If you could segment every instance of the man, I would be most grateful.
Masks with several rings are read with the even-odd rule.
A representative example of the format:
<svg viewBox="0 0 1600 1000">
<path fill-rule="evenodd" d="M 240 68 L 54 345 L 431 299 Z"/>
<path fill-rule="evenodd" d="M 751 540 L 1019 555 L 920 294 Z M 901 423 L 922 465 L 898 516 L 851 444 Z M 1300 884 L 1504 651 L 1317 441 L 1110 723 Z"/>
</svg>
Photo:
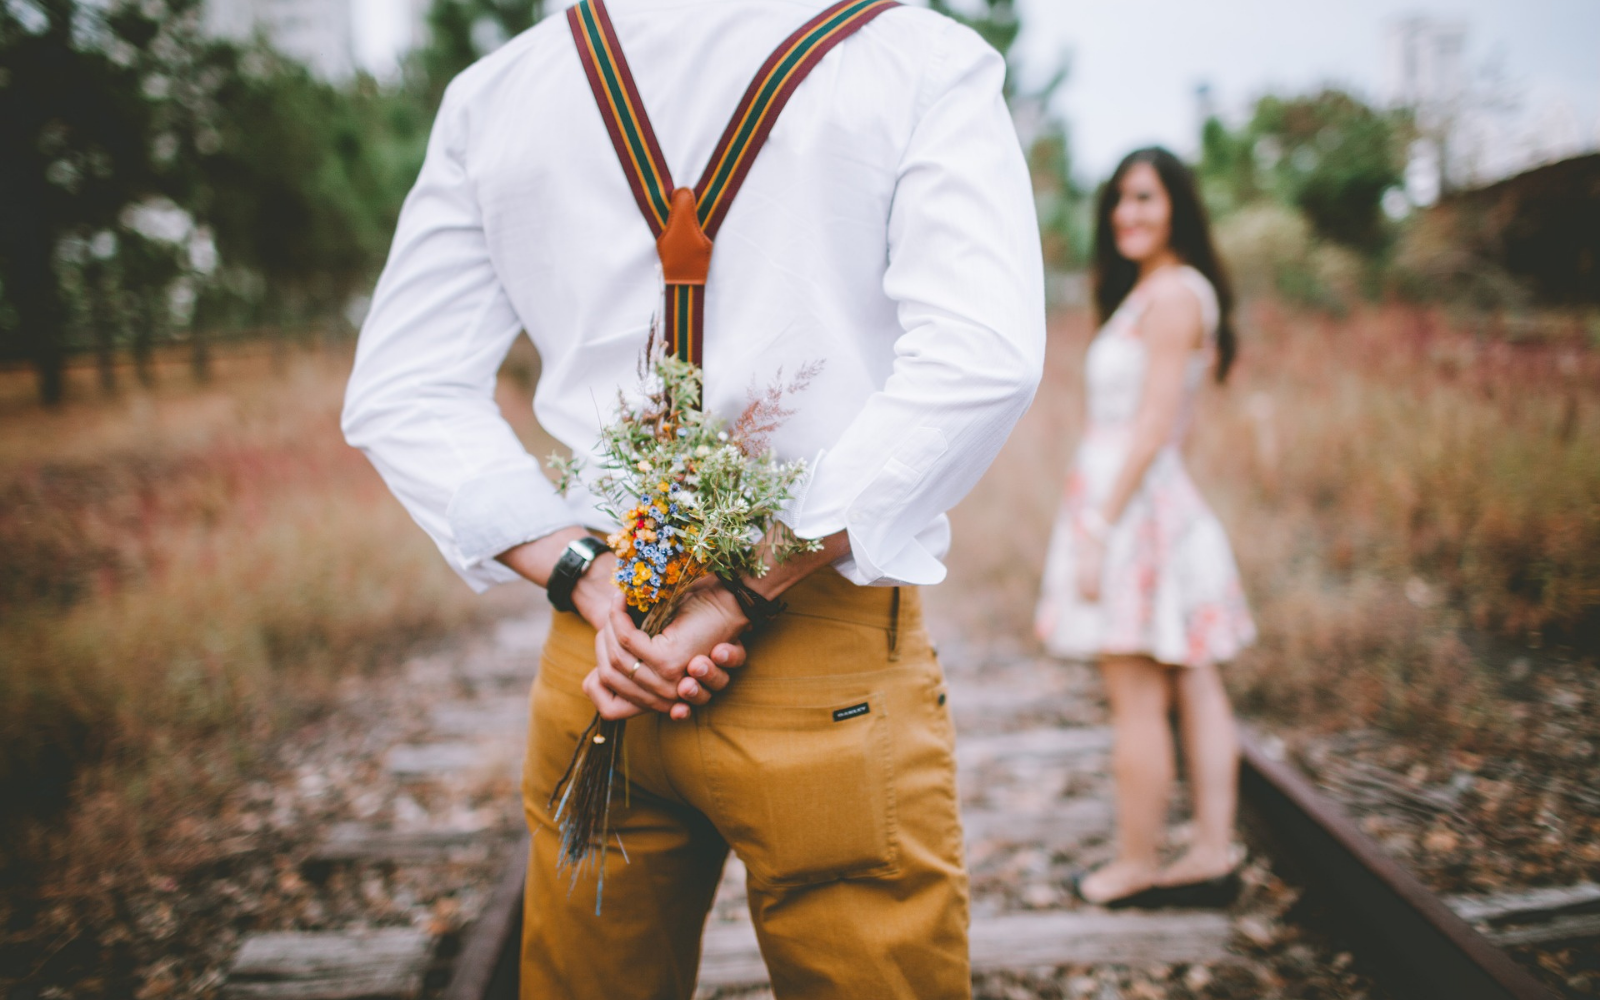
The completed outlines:
<svg viewBox="0 0 1600 1000">
<path fill-rule="evenodd" d="M 706 586 L 655 639 L 634 628 L 611 581 L 615 559 L 587 539 L 613 528 L 581 488 L 561 499 L 504 422 L 492 398 L 497 368 L 515 337 L 526 329 L 544 363 L 534 405 L 543 427 L 580 455 L 590 453 L 620 389 L 632 389 L 673 262 L 655 244 L 637 174 L 644 144 L 616 116 L 627 92 L 649 110 L 663 171 L 687 179 L 705 167 L 745 86 L 798 27 L 834 16 L 817 0 L 616 0 L 608 17 L 590 0 L 565 17 L 551 17 L 464 72 L 448 89 L 358 349 L 343 425 L 458 573 L 477 589 L 522 577 L 549 588 L 557 613 L 534 687 L 524 799 L 533 834 L 522 967 L 524 997 L 616 1000 L 692 996 L 703 925 L 729 846 L 747 863 L 751 912 L 778 998 L 968 997 L 967 898 L 954 778 L 953 731 L 913 587 L 943 580 L 949 509 L 975 484 L 1032 398 L 1043 357 L 1042 269 L 1028 174 L 1002 95 L 1004 61 L 972 32 L 922 8 L 854 9 L 850 35 L 810 62 L 722 219 L 703 289 L 705 408 L 735 417 L 753 393 L 807 368 L 815 372 L 771 440 L 781 458 L 807 458 L 812 472 L 786 521 L 822 549 L 743 582 L 757 596 Z M 595 872 L 559 873 L 549 798 L 593 711 L 627 719 L 628 790 L 614 794 L 602 910 L 594 912 Z"/>
</svg>

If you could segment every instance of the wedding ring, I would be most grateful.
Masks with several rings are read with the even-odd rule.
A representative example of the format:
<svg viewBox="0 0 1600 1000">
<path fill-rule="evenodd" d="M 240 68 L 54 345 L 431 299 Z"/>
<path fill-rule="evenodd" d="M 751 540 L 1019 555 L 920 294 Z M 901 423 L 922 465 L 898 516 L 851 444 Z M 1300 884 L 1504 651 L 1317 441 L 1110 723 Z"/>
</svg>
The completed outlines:
<svg viewBox="0 0 1600 1000">
<path fill-rule="evenodd" d="M 629 673 L 630 678 L 636 675 L 642 666 L 642 661 L 636 660 L 630 668 Z"/>
</svg>

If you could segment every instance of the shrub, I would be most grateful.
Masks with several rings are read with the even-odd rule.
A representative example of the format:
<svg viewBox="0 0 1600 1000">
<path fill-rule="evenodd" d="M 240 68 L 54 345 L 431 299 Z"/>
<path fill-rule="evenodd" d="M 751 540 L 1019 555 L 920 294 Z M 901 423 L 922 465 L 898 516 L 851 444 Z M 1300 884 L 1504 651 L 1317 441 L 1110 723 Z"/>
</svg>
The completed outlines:
<svg viewBox="0 0 1600 1000">
<path fill-rule="evenodd" d="M 1361 297 L 1366 280 L 1366 264 L 1355 254 L 1345 248 L 1316 239 L 1303 215 L 1280 205 L 1262 201 L 1236 211 L 1219 221 L 1216 232 L 1218 247 L 1241 294 L 1248 296 L 1275 295 L 1296 303 L 1339 311 L 1349 308 Z"/>
</svg>

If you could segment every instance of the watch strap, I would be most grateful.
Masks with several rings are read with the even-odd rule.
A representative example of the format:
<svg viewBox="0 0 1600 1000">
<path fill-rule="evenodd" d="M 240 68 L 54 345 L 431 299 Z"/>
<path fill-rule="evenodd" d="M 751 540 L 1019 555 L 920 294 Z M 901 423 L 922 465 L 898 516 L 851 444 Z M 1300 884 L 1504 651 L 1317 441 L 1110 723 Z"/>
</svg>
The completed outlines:
<svg viewBox="0 0 1600 1000">
<path fill-rule="evenodd" d="M 565 548 L 553 568 L 547 583 L 547 595 L 550 602 L 558 611 L 575 612 L 576 608 L 572 598 L 577 583 L 601 553 L 609 551 L 609 547 L 601 540 L 589 535 L 574 540 Z"/>
<path fill-rule="evenodd" d="M 719 578 L 724 586 L 734 597 L 752 628 L 759 628 L 784 612 L 788 606 L 782 600 L 770 599 L 758 593 L 741 579 L 735 576 L 723 576 Z"/>
</svg>

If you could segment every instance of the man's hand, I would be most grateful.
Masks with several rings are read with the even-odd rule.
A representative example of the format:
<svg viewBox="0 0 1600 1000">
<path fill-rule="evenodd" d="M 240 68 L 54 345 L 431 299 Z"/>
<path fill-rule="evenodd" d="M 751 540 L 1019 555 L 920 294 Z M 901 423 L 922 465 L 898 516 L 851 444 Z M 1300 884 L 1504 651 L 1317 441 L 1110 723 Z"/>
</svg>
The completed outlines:
<svg viewBox="0 0 1600 1000">
<path fill-rule="evenodd" d="M 733 595 L 712 579 L 702 580 L 661 635 L 651 638 L 634 626 L 611 579 L 616 567 L 616 557 L 608 552 L 597 558 L 575 587 L 572 601 L 580 614 L 596 629 L 597 666 L 584 680 L 583 689 L 604 718 L 617 721 L 655 709 L 680 720 L 688 718 L 692 706 L 704 705 L 729 683 L 728 670 L 742 667 L 746 653 L 738 638 L 749 624 Z M 850 552 L 847 534 L 843 530 L 823 539 L 818 549 L 773 567 L 764 575 L 745 582 L 770 600 L 804 577 Z M 499 560 L 542 587 L 568 542 L 586 533 L 576 525 L 501 553 Z"/>
<path fill-rule="evenodd" d="M 691 592 L 666 630 L 652 638 L 633 625 L 620 594 L 613 596 L 609 614 L 596 639 L 597 668 L 585 679 L 584 689 L 605 719 L 627 718 L 652 708 L 679 720 L 687 718 L 693 705 L 704 705 L 731 680 L 727 671 L 744 665 L 746 652 L 737 640 L 748 624 L 731 595 L 710 579 Z"/>
<path fill-rule="evenodd" d="M 732 597 L 710 580 L 686 601 L 678 616 L 663 634 L 653 640 L 634 627 L 612 578 L 618 561 L 610 552 L 601 554 L 578 581 L 571 596 L 577 612 L 596 629 L 597 668 L 586 677 L 582 687 L 606 719 L 622 719 L 651 709 L 669 713 L 676 719 L 687 718 L 691 705 L 703 705 L 729 682 L 726 669 L 743 666 L 745 653 L 737 638 L 747 625 Z M 574 525 L 502 553 L 497 559 L 539 586 L 546 586 L 551 571 L 568 543 L 587 534 L 586 530 Z M 609 667 L 612 673 L 602 676 L 601 669 Z M 642 654 L 627 652 L 636 647 Z"/>
</svg>

